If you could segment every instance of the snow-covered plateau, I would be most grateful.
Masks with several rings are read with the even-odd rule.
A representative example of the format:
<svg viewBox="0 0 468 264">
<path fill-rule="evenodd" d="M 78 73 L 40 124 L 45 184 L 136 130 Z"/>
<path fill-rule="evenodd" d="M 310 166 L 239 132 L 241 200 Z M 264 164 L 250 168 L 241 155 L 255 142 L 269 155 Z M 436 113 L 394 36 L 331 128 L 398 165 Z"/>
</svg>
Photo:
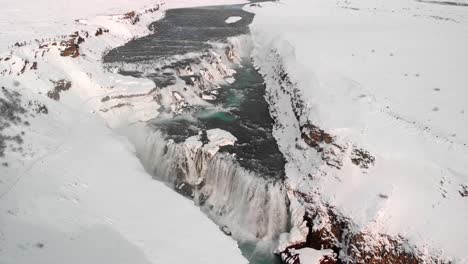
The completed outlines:
<svg viewBox="0 0 468 264">
<path fill-rule="evenodd" d="M 245 263 L 269 263 L 269 259 L 252 259 L 246 249 L 253 242 L 279 255 L 284 263 L 297 264 L 339 263 L 468 263 L 468 111 L 468 1 L 410 0 L 286 0 L 248 4 L 242 9 L 255 15 L 248 35 L 241 25 L 250 23 L 251 17 L 232 7 L 215 19 L 239 31 L 239 36 L 224 32 L 226 41 L 209 41 L 198 51 L 197 34 L 181 48 L 185 53 L 144 59 L 125 58 L 127 50 L 115 49 L 150 34 L 162 34 L 153 21 L 164 20 L 170 9 L 200 6 L 244 4 L 241 0 L 173 0 L 159 1 L 101 0 L 58 3 L 48 0 L 2 0 L 0 17 L 0 264 L 51 263 Z M 181 139 L 162 130 L 167 119 L 190 119 L 188 112 L 205 107 L 209 111 L 202 112 L 228 122 L 232 117 L 221 111 L 216 103 L 224 85 L 236 85 L 236 71 L 249 70 L 242 62 L 250 58 L 265 82 L 265 98 L 273 124 L 272 134 L 286 163 L 283 177 L 272 179 L 240 167 L 234 154 L 224 151 L 242 141 L 227 130 L 212 127 Z M 196 23 L 171 30 L 197 28 L 197 17 L 185 9 Z M 105 62 L 105 56 L 116 57 L 130 62 Z M 218 12 L 211 7 L 204 10 L 209 14 Z"/>
<path fill-rule="evenodd" d="M 467 263 L 468 233 L 468 136 L 467 97 L 468 73 L 468 7 L 466 1 L 391 1 L 369 0 L 343 1 L 310 1 L 287 0 L 276 3 L 264 3 L 262 8 L 255 8 L 256 17 L 251 27 L 255 45 L 253 58 L 266 80 L 268 100 L 276 123 L 275 136 L 288 162 L 286 170 L 291 199 L 298 199 L 300 205 L 306 207 L 306 217 L 312 230 L 307 238 L 293 243 L 326 248 L 339 247 L 341 257 L 352 262 L 371 263 L 393 263 L 442 262 Z M 310 241 L 316 238 L 321 237 L 321 243 Z M 417 252 L 410 257 L 405 252 Z"/>
</svg>

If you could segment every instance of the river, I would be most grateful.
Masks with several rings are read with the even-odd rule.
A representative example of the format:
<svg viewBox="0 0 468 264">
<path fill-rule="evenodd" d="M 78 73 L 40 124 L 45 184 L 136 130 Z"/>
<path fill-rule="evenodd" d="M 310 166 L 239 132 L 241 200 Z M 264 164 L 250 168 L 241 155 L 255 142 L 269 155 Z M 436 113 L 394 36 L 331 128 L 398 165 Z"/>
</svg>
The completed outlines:
<svg viewBox="0 0 468 264">
<path fill-rule="evenodd" d="M 164 18 L 149 25 L 154 33 L 132 41 L 109 52 L 103 59 L 106 64 L 119 67 L 119 74 L 151 79 L 160 91 L 161 97 L 154 99 L 160 101 L 162 106 L 156 118 L 146 124 L 155 132 L 146 139 L 144 149 L 138 153 L 147 170 L 157 179 L 163 181 L 183 195 L 193 200 L 227 234 L 237 240 L 245 257 L 253 264 L 280 263 L 279 259 L 272 252 L 281 233 L 287 231 L 289 221 L 288 202 L 283 185 L 285 161 L 272 134 L 274 124 L 264 97 L 265 93 L 264 81 L 251 62 L 247 45 L 243 51 L 236 51 L 228 41 L 231 37 L 242 36 L 243 42 L 249 42 L 249 26 L 255 16 L 242 9 L 243 5 L 230 5 L 168 10 Z M 200 151 L 191 153 L 184 144 L 187 139 L 195 136 L 206 137 L 207 131 L 225 130 L 238 139 L 233 145 L 222 147 L 214 157 Z M 216 74 L 224 75 L 224 81 L 206 81 L 206 76 L 215 74 L 210 67 L 216 64 Z M 236 62 L 229 61 L 231 54 L 237 55 Z M 212 53 L 221 47 L 225 54 Z M 229 17 L 236 18 L 237 22 L 227 23 Z M 236 72 L 229 74 L 231 67 Z M 218 65 L 230 67 L 225 69 Z"/>
</svg>

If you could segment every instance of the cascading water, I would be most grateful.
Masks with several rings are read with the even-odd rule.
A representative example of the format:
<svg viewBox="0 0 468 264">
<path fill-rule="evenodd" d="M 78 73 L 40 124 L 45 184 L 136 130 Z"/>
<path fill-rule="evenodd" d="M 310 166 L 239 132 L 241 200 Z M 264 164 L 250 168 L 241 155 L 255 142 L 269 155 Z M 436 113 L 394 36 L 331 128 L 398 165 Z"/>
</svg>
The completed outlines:
<svg viewBox="0 0 468 264">
<path fill-rule="evenodd" d="M 248 57 L 249 38 L 246 34 L 253 15 L 242 10 L 241 6 L 223 6 L 189 9 L 169 10 L 164 19 L 153 24 L 156 34 L 131 42 L 107 54 L 104 61 L 123 74 L 152 79 L 159 89 L 156 98 L 162 107 L 158 117 L 144 125 L 138 124 L 123 131 L 135 145 L 139 157 L 147 170 L 156 179 L 163 181 L 183 195 L 192 199 L 220 227 L 223 232 L 237 240 L 244 254 L 251 263 L 258 264 L 280 262 L 272 253 L 279 235 L 289 230 L 289 212 L 287 195 L 283 185 L 285 162 L 272 135 L 273 121 L 269 114 L 268 106 L 264 98 L 265 89 L 261 75 L 255 70 Z M 224 23 L 231 16 L 241 16 L 242 20 L 233 24 Z M 226 43 L 227 37 L 235 37 Z M 243 42 L 243 51 L 239 42 Z"/>
<path fill-rule="evenodd" d="M 167 183 L 183 194 L 192 198 L 219 225 L 227 228 L 237 240 L 248 242 L 264 240 L 274 241 L 281 233 L 286 231 L 288 223 L 288 214 L 287 199 L 281 181 L 266 179 L 241 167 L 230 154 L 217 153 L 213 156 L 202 148 L 195 149 L 183 143 L 176 143 L 171 140 L 166 140 L 164 135 L 159 131 L 153 131 L 138 147 L 139 156 L 146 168 L 154 177 Z"/>
</svg>

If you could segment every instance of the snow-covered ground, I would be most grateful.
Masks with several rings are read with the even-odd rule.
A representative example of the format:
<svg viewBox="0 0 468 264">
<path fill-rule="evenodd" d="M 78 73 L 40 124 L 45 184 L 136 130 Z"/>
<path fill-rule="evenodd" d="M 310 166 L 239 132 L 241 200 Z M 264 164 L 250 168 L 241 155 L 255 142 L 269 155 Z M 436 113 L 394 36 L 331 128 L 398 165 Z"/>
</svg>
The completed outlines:
<svg viewBox="0 0 468 264">
<path fill-rule="evenodd" d="M 32 1 L 22 0 L 18 1 L 14 0 L 2 0 L 0 11 L 0 52 L 6 51 L 10 47 L 16 43 L 31 43 L 37 40 L 56 38 L 60 35 L 68 34 L 78 29 L 77 24 L 73 22 L 78 19 L 87 19 L 103 15 L 110 15 L 123 14 L 133 10 L 137 10 L 163 3 L 166 9 L 173 8 L 242 3 L 248 1 L 234 0 L 223 0 L 219 1 L 211 0 L 170 0 L 166 1 L 156 0 L 125 0 L 65 1 L 38 0 Z"/>
<path fill-rule="evenodd" d="M 107 72 L 102 68 L 101 57 L 103 53 L 132 39 L 149 33 L 147 24 L 162 17 L 164 9 L 182 6 L 206 5 L 240 1 L 170 1 L 166 4 L 150 1 L 85 1 L 77 2 L 35 1 L 2 1 L 0 12 L 0 108 L 0 131 L 2 136 L 0 143 L 0 263 L 209 263 L 245 263 L 236 242 L 227 236 L 190 201 L 175 193 L 162 183 L 153 180 L 136 157 L 134 147 L 124 138 L 110 128 L 114 125 L 143 120 L 154 116 L 159 106 L 154 102 L 154 83 Z M 80 57 L 59 56 L 66 51 L 70 39 L 79 44 Z M 10 47 L 13 43 L 26 41 L 26 46 Z M 123 106 L 130 106 L 135 100 L 140 103 L 130 110 Z"/>
<path fill-rule="evenodd" d="M 442 256 L 460 263 L 468 263 L 468 190 L 468 86 L 468 8 L 465 1 L 459 2 L 394 0 L 309 1 L 286 0 L 276 3 L 262 3 L 262 8 L 248 8 L 256 13 L 252 28 L 255 44 L 254 59 L 267 79 L 270 101 L 281 126 L 277 127 L 276 134 L 281 149 L 288 159 L 288 183 L 292 188 L 313 196 L 318 193 L 322 201 L 351 219 L 355 223 L 354 231 L 375 234 L 388 234 L 395 237 L 402 235 L 423 252 Z M 325 151 L 331 150 L 341 164 L 329 167 L 320 158 L 321 154 L 294 140 L 301 137 L 300 127 L 306 123 L 315 125 L 331 135 L 339 148 L 324 141 Z M 304 104 L 299 121 L 294 116 L 291 100 L 280 90 L 275 64 L 282 64 L 294 86 L 300 89 L 295 92 Z M 365 149 L 374 159 L 368 169 L 353 164 L 352 159 L 356 149 Z"/>
<path fill-rule="evenodd" d="M 281 236 L 290 243 L 302 243 L 308 227 L 301 223 L 305 208 L 328 206 L 351 221 L 352 232 L 364 233 L 368 249 L 384 235 L 407 238 L 422 254 L 434 255 L 460 263 L 467 263 L 468 231 L 468 126 L 466 101 L 468 77 L 468 1 L 353 0 L 339 1 L 315 0 L 285 0 L 248 8 L 257 14 L 253 26 L 255 62 L 265 76 L 272 113 L 277 121 L 275 136 L 287 160 L 287 182 L 295 227 L 290 234 Z M 164 8 L 241 2 L 236 0 L 171 0 L 166 2 L 117 0 L 56 3 L 50 0 L 20 1 L 4 0 L 0 5 L 0 87 L 0 110 L 0 135 L 5 136 L 0 143 L 0 263 L 168 263 L 245 263 L 235 243 L 188 201 L 149 176 L 136 157 L 134 147 L 110 128 L 151 119 L 160 107 L 153 98 L 159 94 L 151 81 L 113 74 L 102 68 L 101 57 L 107 51 L 150 32 L 146 26 L 163 15 Z M 297 250 L 302 263 L 314 262 L 330 252 L 306 249 Z M 314 220 L 314 226 L 323 227 L 330 223 L 320 214 Z M 77 55 L 69 39 L 79 43 L 80 56 L 73 58 L 59 53 Z M 301 138 L 318 142 L 320 147 L 311 148 Z M 314 130 L 321 138 L 307 138 Z M 287 92 L 280 90 L 286 87 L 298 89 Z M 304 197 L 311 199 L 314 203 L 304 203 Z M 225 23 L 239 21 L 234 16 Z"/>
</svg>

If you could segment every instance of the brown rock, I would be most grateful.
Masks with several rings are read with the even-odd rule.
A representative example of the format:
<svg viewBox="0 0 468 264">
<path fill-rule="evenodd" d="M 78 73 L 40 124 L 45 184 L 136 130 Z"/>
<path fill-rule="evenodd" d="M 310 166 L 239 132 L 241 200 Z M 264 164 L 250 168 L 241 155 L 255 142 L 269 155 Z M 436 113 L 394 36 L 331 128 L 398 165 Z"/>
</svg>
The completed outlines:
<svg viewBox="0 0 468 264">
<path fill-rule="evenodd" d="M 95 36 L 98 36 L 103 35 L 103 29 L 102 28 L 98 28 L 98 29 L 95 34 Z"/>
<path fill-rule="evenodd" d="M 37 62 L 33 62 L 33 63 L 30 69 L 33 70 L 37 70 L 37 64 L 38 66 Z"/>
</svg>

